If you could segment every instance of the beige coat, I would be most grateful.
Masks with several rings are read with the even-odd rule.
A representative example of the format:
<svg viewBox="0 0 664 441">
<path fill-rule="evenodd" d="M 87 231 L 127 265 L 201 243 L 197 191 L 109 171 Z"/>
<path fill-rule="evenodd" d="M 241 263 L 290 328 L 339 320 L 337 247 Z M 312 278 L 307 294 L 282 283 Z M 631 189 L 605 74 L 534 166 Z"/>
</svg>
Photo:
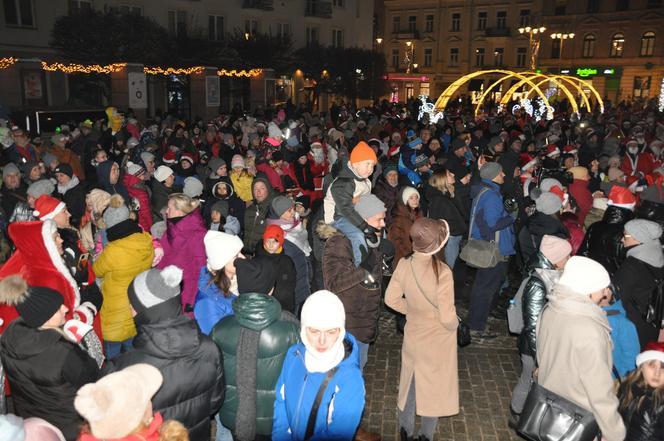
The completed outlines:
<svg viewBox="0 0 664 441">
<path fill-rule="evenodd" d="M 431 262 L 431 257 L 418 253 L 414 253 L 412 259 L 403 258 L 399 261 L 385 294 L 385 301 L 388 306 L 406 315 L 407 319 L 404 334 L 398 404 L 399 409 L 404 409 L 410 384 L 415 377 L 416 397 L 416 411 L 418 415 L 432 417 L 449 416 L 459 413 L 459 390 L 457 348 L 456 336 L 458 321 L 454 304 L 454 288 L 452 272 L 446 264 L 441 265 L 437 284 Z M 418 288 L 413 275 L 413 270 L 421 287 L 426 291 L 426 295 L 437 307 L 432 306 Z"/>
<path fill-rule="evenodd" d="M 605 315 L 601 309 L 587 300 L 581 302 L 569 301 L 559 302 L 560 307 L 556 306 L 555 300 L 551 297 L 549 304 L 544 310 L 538 324 L 537 345 L 537 355 L 539 367 L 538 382 L 545 388 L 592 412 L 597 421 L 603 436 L 607 441 L 623 441 L 625 436 L 625 428 L 618 410 L 619 402 L 613 390 L 612 369 L 612 346 L 609 332 L 610 328 Z M 558 284 L 554 289 L 554 296 L 559 296 L 560 290 L 569 291 Z"/>
</svg>

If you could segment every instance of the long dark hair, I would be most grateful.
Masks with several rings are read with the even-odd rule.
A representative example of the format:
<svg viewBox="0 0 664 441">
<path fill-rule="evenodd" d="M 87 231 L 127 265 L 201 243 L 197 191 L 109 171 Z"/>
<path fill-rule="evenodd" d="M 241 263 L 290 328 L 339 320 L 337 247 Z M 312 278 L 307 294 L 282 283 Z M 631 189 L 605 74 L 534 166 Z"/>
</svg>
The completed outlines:
<svg viewBox="0 0 664 441">
<path fill-rule="evenodd" d="M 209 284 L 213 284 L 217 286 L 222 293 L 223 293 L 224 297 L 229 297 L 232 295 L 230 291 L 231 281 L 227 275 L 224 268 L 215 271 L 211 271 L 212 277 Z"/>
<path fill-rule="evenodd" d="M 619 410 L 628 408 L 633 400 L 639 400 L 635 409 L 639 410 L 646 396 L 646 394 L 639 396 L 633 395 L 633 387 L 635 384 L 638 389 L 645 391 L 651 387 L 646 382 L 643 373 L 643 363 L 628 375 L 622 382 L 622 384 L 618 383 L 618 387 L 622 387 L 624 392 L 620 398 Z M 661 386 L 653 391 L 652 404 L 654 409 L 658 408 L 662 405 L 664 405 L 664 386 Z"/>
</svg>

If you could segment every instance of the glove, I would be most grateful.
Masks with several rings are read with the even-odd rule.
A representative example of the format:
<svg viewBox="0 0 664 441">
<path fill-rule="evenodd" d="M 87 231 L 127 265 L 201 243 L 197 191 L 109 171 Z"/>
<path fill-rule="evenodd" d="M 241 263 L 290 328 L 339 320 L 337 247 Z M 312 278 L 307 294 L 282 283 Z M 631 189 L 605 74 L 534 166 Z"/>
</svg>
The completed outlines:
<svg viewBox="0 0 664 441">
<path fill-rule="evenodd" d="M 85 335 L 94 330 L 93 329 L 92 326 L 75 319 L 71 319 L 64 324 L 63 330 L 66 337 L 73 342 L 80 343 L 84 339 Z"/>
<path fill-rule="evenodd" d="M 380 285 L 378 281 L 375 279 L 371 273 L 365 270 L 365 277 L 363 281 L 361 283 L 362 286 L 367 289 L 372 290 L 380 289 Z"/>
<path fill-rule="evenodd" d="M 80 305 L 74 309 L 73 315 L 74 319 L 81 322 L 85 324 L 92 324 L 94 317 L 98 312 L 96 307 L 90 302 L 85 302 Z"/>
<path fill-rule="evenodd" d="M 359 227 L 367 240 L 371 240 L 371 239 L 376 237 L 376 233 L 379 231 L 365 222 Z"/>
</svg>

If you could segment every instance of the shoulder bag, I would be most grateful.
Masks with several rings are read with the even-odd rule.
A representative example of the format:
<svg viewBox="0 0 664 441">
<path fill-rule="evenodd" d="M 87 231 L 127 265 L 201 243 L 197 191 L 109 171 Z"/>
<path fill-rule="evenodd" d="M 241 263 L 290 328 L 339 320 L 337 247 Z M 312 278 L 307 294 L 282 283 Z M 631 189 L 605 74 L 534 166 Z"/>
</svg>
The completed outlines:
<svg viewBox="0 0 664 441">
<path fill-rule="evenodd" d="M 457 343 L 459 347 L 464 347 L 470 344 L 471 340 L 470 329 L 466 323 L 457 315 L 458 322 L 459 322 L 457 330 Z M 416 283 L 417 288 L 423 296 L 431 306 L 438 310 L 438 306 L 431 301 L 422 288 L 419 283 L 418 279 L 415 274 L 412 261 L 412 257 L 413 256 L 409 257 L 410 265 L 413 277 Z"/>
<path fill-rule="evenodd" d="M 336 366 L 327 372 L 325 377 L 320 386 L 309 415 L 304 440 L 310 440 L 314 433 L 317 414 L 324 394 L 330 381 L 335 374 L 337 370 L 338 366 Z"/>
<path fill-rule="evenodd" d="M 471 215 L 471 220 L 468 235 L 468 241 L 461 251 L 459 257 L 466 262 L 467 265 L 476 268 L 490 268 L 494 267 L 500 262 L 502 258 L 500 254 L 498 243 L 499 243 L 499 231 L 496 231 L 495 236 L 493 241 L 488 241 L 480 239 L 475 239 L 471 237 L 476 213 L 480 198 L 488 189 L 486 188 L 481 190 L 477 197 L 477 201 Z"/>
</svg>

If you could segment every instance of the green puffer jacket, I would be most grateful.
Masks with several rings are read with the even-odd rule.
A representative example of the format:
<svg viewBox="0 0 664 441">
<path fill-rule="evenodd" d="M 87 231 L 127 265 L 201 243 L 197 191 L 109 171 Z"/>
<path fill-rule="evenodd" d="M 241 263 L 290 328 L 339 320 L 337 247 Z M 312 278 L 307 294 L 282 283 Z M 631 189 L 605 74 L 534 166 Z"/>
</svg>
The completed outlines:
<svg viewBox="0 0 664 441">
<path fill-rule="evenodd" d="M 213 329 L 211 337 L 223 353 L 223 360 L 226 383 L 225 400 L 220 410 L 219 415 L 224 426 L 235 432 L 237 419 L 245 419 L 247 415 L 236 415 L 239 406 L 238 385 L 240 381 L 250 381 L 250 371 L 237 372 L 237 361 L 238 345 L 242 328 L 260 332 L 256 364 L 256 396 L 255 433 L 259 435 L 271 435 L 272 429 L 276 384 L 281 371 L 283 362 L 289 347 L 299 341 L 299 322 L 290 312 L 282 311 L 279 303 L 274 297 L 255 293 L 246 293 L 240 295 L 233 303 L 234 315 L 222 319 Z M 241 424 L 251 424 L 251 421 L 242 421 Z"/>
</svg>

